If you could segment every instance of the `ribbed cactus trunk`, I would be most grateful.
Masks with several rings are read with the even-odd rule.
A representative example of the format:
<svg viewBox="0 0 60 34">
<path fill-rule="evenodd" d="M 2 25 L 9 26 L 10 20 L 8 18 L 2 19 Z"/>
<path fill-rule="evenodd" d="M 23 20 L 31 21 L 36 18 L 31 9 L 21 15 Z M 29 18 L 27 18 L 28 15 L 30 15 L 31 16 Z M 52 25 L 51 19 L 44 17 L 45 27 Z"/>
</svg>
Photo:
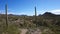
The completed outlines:
<svg viewBox="0 0 60 34">
<path fill-rule="evenodd" d="M 6 18 L 6 27 L 8 27 L 8 19 L 7 8 L 7 3 L 5 6 Z"/>
<path fill-rule="evenodd" d="M 36 6 L 35 7 L 35 22 L 37 18 Z"/>
<path fill-rule="evenodd" d="M 7 3 L 5 6 L 6 18 L 6 30 L 5 34 L 8 34 L 8 19 L 7 8 Z"/>
<path fill-rule="evenodd" d="M 35 7 L 35 21 L 37 27 L 37 16 L 36 5 Z"/>
</svg>

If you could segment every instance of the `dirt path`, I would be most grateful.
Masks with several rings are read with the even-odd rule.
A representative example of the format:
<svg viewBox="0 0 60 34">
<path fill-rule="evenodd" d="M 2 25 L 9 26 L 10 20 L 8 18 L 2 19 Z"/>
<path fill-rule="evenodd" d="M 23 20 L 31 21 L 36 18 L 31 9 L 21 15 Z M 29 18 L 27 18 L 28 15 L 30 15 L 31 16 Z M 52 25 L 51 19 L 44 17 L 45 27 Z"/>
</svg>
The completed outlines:
<svg viewBox="0 0 60 34">
<path fill-rule="evenodd" d="M 29 32 L 29 34 L 41 34 L 43 33 L 39 30 L 41 29 L 32 30 L 34 29 L 27 30 L 29 29 L 20 29 L 21 33 L 19 34 L 27 34 L 25 33 Z"/>
<path fill-rule="evenodd" d="M 25 33 L 29 30 L 27 29 L 19 29 L 21 30 L 21 34 L 27 34 Z"/>
</svg>

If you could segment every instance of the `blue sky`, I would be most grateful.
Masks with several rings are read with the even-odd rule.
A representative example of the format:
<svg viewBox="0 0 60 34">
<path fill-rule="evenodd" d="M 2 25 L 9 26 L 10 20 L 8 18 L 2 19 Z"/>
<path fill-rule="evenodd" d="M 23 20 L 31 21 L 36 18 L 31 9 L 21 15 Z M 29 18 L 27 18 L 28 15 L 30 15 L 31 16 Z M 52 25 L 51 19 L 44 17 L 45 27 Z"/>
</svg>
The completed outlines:
<svg viewBox="0 0 60 34">
<path fill-rule="evenodd" d="M 30 15 L 34 15 L 34 8 L 36 5 L 37 11 L 37 15 L 40 14 L 42 14 L 46 12 L 50 12 L 56 14 L 60 14 L 60 0 L 0 0 L 0 13 L 5 13 L 5 5 L 7 2 L 8 6 L 8 14 L 14 14 L 19 15 L 23 14 Z"/>
</svg>

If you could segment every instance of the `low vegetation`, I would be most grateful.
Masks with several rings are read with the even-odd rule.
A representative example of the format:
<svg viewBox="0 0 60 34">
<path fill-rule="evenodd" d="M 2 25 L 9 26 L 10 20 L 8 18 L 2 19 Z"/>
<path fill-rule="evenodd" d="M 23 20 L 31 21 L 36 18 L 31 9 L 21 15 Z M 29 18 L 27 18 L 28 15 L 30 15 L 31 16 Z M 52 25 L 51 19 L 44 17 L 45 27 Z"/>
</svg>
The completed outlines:
<svg viewBox="0 0 60 34">
<path fill-rule="evenodd" d="M 40 34 L 60 34 L 60 15 L 56 15 L 48 12 L 45 13 L 42 15 L 38 15 L 36 20 L 35 21 L 35 16 L 31 16 L 23 15 L 8 15 L 8 29 L 6 31 L 6 29 L 5 16 L 4 14 L 0 14 L 0 34 L 2 34 L 6 32 L 7 31 L 8 34 L 20 34 L 21 31 L 18 30 L 23 28 L 26 29 L 30 30 L 28 29 L 32 30 L 30 29 L 34 30 L 35 28 L 37 29 L 35 30 L 40 29 L 42 33 Z M 28 32 L 26 33 L 28 34 Z M 30 31 L 29 30 L 29 32 L 30 32 Z M 35 32 L 36 31 L 34 31 L 34 32 Z"/>
</svg>

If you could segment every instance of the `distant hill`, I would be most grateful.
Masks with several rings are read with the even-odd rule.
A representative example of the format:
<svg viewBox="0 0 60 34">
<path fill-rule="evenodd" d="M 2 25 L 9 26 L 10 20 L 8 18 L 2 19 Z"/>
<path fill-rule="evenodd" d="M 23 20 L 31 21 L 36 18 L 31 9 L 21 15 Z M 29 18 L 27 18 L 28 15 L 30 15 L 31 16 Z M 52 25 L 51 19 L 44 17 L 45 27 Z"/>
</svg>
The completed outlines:
<svg viewBox="0 0 60 34">
<path fill-rule="evenodd" d="M 42 15 L 45 16 L 55 16 L 55 14 L 48 12 L 46 12 Z"/>
</svg>

